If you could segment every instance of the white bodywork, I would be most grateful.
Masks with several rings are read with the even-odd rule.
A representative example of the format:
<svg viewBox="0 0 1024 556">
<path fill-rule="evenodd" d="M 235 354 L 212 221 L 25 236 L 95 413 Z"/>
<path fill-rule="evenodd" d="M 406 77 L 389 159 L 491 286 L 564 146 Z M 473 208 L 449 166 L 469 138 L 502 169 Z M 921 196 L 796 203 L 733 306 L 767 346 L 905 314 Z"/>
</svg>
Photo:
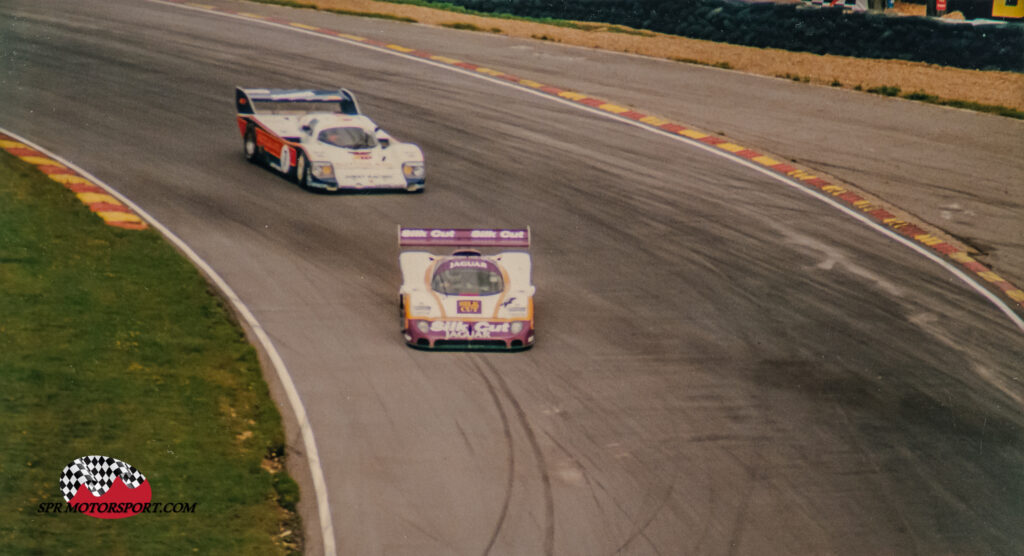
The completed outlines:
<svg viewBox="0 0 1024 556">
<path fill-rule="evenodd" d="M 507 252 L 481 257 L 495 263 L 504 273 L 506 280 L 502 294 L 479 296 L 446 295 L 434 291 L 430 284 L 435 263 L 447 258 L 420 251 L 404 251 L 399 256 L 403 282 L 400 293 L 403 297 L 407 318 L 418 319 L 441 319 L 454 320 L 465 319 L 532 320 L 532 299 L 535 289 L 531 282 L 531 259 L 528 252 Z M 458 304 L 460 300 L 477 300 L 481 302 L 480 312 L 471 316 L 459 315 Z"/>
<path fill-rule="evenodd" d="M 304 115 L 262 114 L 258 117 L 260 123 L 279 137 L 298 141 L 308 164 L 308 173 L 301 160 L 296 160 L 296 176 L 303 185 L 331 190 L 341 188 L 364 189 L 398 189 L 414 191 L 421 190 L 424 182 L 423 157 L 421 149 L 414 144 L 398 142 L 381 130 L 367 116 L 330 113 L 312 113 Z M 318 139 L 322 131 L 337 127 L 362 129 L 366 134 L 376 139 L 376 146 L 364 148 L 345 148 L 323 142 Z"/>
</svg>

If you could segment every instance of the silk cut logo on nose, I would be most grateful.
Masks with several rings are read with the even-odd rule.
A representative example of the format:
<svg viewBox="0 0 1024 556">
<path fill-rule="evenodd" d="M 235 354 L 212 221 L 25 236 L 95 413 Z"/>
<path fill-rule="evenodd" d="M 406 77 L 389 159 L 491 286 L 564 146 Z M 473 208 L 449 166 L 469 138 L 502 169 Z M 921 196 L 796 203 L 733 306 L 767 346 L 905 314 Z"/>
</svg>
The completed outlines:
<svg viewBox="0 0 1024 556">
<path fill-rule="evenodd" d="M 481 302 L 478 300 L 458 300 L 457 312 L 461 314 L 479 314 L 481 311 Z"/>
<path fill-rule="evenodd" d="M 151 487 L 143 474 L 126 462 L 107 456 L 92 455 L 78 458 L 67 465 L 63 470 L 60 477 L 60 487 L 65 501 L 82 513 L 94 517 L 104 519 L 116 519 L 134 516 L 147 507 L 152 497 Z"/>
</svg>

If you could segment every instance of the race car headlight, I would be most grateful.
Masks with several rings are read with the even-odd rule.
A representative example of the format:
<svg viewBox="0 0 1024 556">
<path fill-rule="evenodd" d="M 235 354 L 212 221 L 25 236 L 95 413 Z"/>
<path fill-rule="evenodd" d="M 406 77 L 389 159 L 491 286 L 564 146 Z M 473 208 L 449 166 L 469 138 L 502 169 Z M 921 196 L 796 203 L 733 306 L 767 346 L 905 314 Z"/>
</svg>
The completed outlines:
<svg viewBox="0 0 1024 556">
<path fill-rule="evenodd" d="M 333 165 L 329 162 L 313 162 L 311 170 L 313 176 L 318 179 L 334 179 L 334 170 Z"/>
<path fill-rule="evenodd" d="M 416 324 L 417 329 L 422 333 L 426 335 L 429 331 L 429 325 L 427 321 L 418 321 Z"/>
<path fill-rule="evenodd" d="M 519 334 L 523 329 L 524 323 L 521 321 L 513 321 L 510 328 L 512 334 Z"/>
<path fill-rule="evenodd" d="M 404 176 L 408 179 L 421 179 L 425 177 L 425 168 L 423 162 L 406 162 L 408 163 L 403 163 L 402 168 Z"/>
</svg>

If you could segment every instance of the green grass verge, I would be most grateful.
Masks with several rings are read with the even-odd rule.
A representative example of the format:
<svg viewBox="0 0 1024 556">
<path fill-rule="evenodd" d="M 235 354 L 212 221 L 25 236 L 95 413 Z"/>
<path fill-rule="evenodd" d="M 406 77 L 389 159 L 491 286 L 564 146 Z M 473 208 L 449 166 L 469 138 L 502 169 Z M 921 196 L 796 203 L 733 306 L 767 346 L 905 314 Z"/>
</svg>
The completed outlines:
<svg viewBox="0 0 1024 556">
<path fill-rule="evenodd" d="M 968 101 L 952 99 L 944 99 L 937 96 L 918 91 L 917 92 L 905 93 L 900 95 L 902 98 L 946 106 L 993 114 L 1018 119 L 1024 119 L 1024 111 L 1019 110 L 1009 107 L 997 105 L 991 105 Z"/>
<path fill-rule="evenodd" d="M 607 32 L 614 33 L 636 36 L 649 37 L 655 37 L 655 34 L 647 31 L 637 30 L 632 28 L 621 26 L 609 26 L 602 29 Z"/>
<path fill-rule="evenodd" d="M 452 23 L 441 23 L 440 26 L 460 30 L 483 32 L 500 33 L 502 29 L 496 28 L 484 29 L 474 24 L 465 22 L 454 22 Z"/>
<path fill-rule="evenodd" d="M 374 12 L 368 12 L 329 8 L 321 8 L 317 5 L 313 3 L 295 1 L 291 0 L 251 0 L 252 2 L 304 9 L 312 9 L 336 14 L 390 20 L 411 23 L 418 22 L 414 18 Z"/>
<path fill-rule="evenodd" d="M 898 97 L 911 100 L 987 113 L 1018 119 L 1024 119 L 1024 111 L 1005 106 L 984 104 L 970 101 L 951 99 L 946 99 L 921 91 L 903 93 L 899 86 L 880 86 L 866 89 L 866 92 L 885 96 Z M 862 90 L 859 85 L 855 90 Z"/>
<path fill-rule="evenodd" d="M 388 14 L 372 12 L 365 12 L 328 8 L 327 8 L 322 10 L 328 12 L 337 14 L 380 19 L 411 23 L 417 23 L 417 20 L 413 18 Z"/>
<path fill-rule="evenodd" d="M 733 69 L 731 65 L 727 62 L 707 62 L 691 58 L 673 57 L 669 60 L 684 63 L 713 67 L 724 69 Z"/>
<path fill-rule="evenodd" d="M 900 87 L 896 86 L 879 86 L 866 89 L 866 92 L 870 93 L 877 94 L 884 96 L 898 96 L 901 91 Z"/>
<path fill-rule="evenodd" d="M 411 5 L 456 13 L 499 19 L 523 21 L 588 31 L 605 29 L 606 25 L 579 23 L 571 21 L 551 18 L 537 18 L 521 16 L 500 12 L 484 12 L 468 9 L 462 6 L 446 2 L 439 2 L 427 0 L 381 0 L 390 3 Z M 277 0 L 259 0 L 269 2 L 274 2 Z"/>
<path fill-rule="evenodd" d="M 284 470 L 270 472 L 272 456 L 284 453 L 281 418 L 271 399 L 253 348 L 199 273 L 153 230 L 136 231 L 107 227 L 68 191 L 29 165 L 0 150 L 0 420 L 4 442 L 0 455 L 0 488 L 6 500 L 0 527 L 0 552 L 11 554 L 95 553 L 126 554 L 284 554 L 301 548 L 287 543 L 302 532 L 293 510 L 298 488 Z M 75 458 L 100 454 L 127 461 L 148 477 L 155 502 L 196 503 L 195 513 L 141 514 L 117 521 L 75 514 L 38 513 L 40 503 L 63 503 L 58 480 L 62 469 Z"/>
</svg>

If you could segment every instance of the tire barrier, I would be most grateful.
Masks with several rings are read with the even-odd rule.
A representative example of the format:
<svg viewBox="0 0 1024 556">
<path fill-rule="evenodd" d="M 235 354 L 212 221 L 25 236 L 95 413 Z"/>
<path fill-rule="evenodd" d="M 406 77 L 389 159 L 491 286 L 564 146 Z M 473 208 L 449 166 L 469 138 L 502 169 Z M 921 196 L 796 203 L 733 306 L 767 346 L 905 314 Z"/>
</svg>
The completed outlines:
<svg viewBox="0 0 1024 556">
<path fill-rule="evenodd" d="M 1024 72 L 1024 25 L 1013 23 L 970 24 L 920 17 L 897 17 L 867 12 L 849 12 L 840 6 L 820 8 L 794 4 L 750 3 L 713 0 L 449 0 L 453 4 L 483 13 L 503 13 L 526 17 L 609 23 L 663 33 L 740 45 L 846 56 L 914 61 L 971 69 Z"/>
</svg>

